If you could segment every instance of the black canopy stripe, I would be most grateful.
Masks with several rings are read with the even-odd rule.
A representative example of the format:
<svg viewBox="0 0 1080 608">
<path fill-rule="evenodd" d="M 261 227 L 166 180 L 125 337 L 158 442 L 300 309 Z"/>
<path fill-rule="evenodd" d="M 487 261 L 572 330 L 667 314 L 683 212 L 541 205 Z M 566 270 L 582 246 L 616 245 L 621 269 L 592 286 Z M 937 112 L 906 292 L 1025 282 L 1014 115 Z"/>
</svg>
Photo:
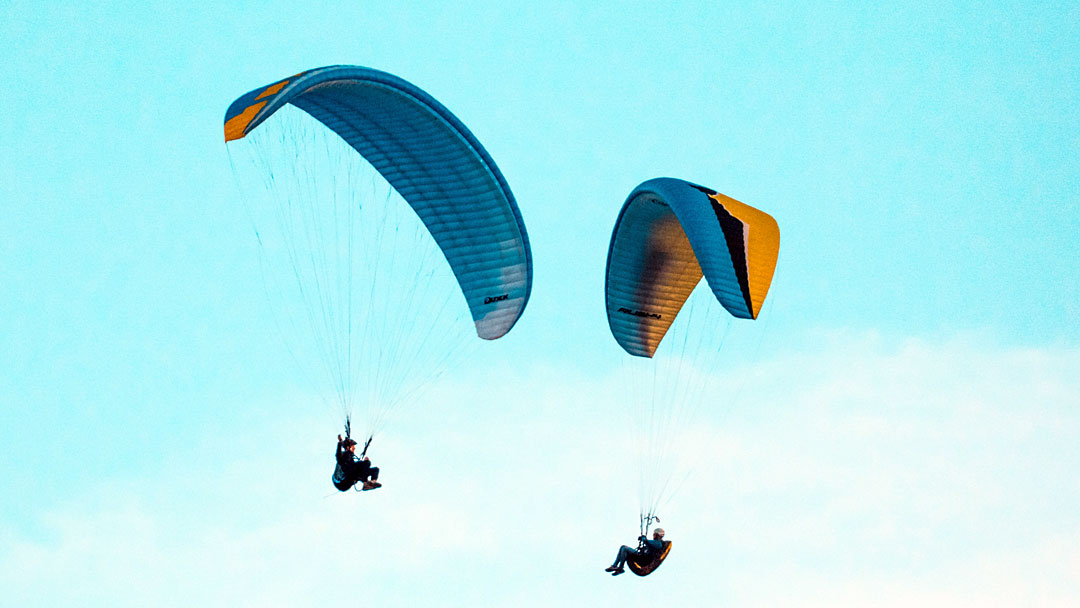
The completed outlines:
<svg viewBox="0 0 1080 608">
<path fill-rule="evenodd" d="M 744 237 L 745 225 L 743 221 L 735 217 L 721 204 L 710 197 L 711 204 L 725 237 L 737 279 L 749 313 L 753 317 L 755 313 L 751 299 L 748 276 L 748 264 L 746 256 L 746 245 Z"/>
</svg>

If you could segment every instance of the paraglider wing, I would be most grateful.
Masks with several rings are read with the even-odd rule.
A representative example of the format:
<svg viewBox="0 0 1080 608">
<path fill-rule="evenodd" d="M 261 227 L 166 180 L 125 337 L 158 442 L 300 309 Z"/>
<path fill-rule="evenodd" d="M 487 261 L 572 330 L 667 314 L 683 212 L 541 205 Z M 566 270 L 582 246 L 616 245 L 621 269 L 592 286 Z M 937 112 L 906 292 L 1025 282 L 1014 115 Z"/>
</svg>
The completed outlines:
<svg viewBox="0 0 1080 608">
<path fill-rule="evenodd" d="M 531 292 L 532 266 L 528 237 L 517 204 L 500 170 L 472 133 L 444 106 L 417 87 L 391 74 L 357 66 L 332 66 L 310 70 L 247 93 L 232 103 L 225 116 L 225 141 L 243 138 L 285 104 L 291 104 L 310 114 L 360 153 L 402 196 L 428 229 L 448 262 L 465 297 L 479 337 L 493 340 L 507 333 L 522 314 Z"/>
<path fill-rule="evenodd" d="M 770 215 L 710 189 L 673 178 L 657 178 L 643 183 L 632 191 L 623 206 L 612 234 L 607 263 L 605 295 L 609 326 L 617 342 L 631 355 L 652 357 L 682 306 L 703 276 L 717 299 L 735 317 L 753 319 L 757 317 L 770 286 L 779 251 L 779 228 Z"/>
</svg>

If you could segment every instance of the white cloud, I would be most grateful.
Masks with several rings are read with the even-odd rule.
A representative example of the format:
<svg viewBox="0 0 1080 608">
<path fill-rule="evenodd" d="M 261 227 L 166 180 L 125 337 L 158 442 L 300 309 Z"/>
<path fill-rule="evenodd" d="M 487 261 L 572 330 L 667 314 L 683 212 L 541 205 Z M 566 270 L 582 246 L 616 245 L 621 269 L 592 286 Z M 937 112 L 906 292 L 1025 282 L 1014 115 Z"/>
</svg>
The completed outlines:
<svg viewBox="0 0 1080 608">
<path fill-rule="evenodd" d="M 601 569 L 635 533 L 636 477 L 624 463 L 625 426 L 616 409 L 612 380 L 560 368 L 500 372 L 498 383 L 441 385 L 427 398 L 443 407 L 420 408 L 401 419 L 372 447 L 387 486 L 376 492 L 338 495 L 329 484 L 331 441 L 296 430 L 326 428 L 313 418 L 265 421 L 252 440 L 212 435 L 193 453 L 171 462 L 156 479 L 111 480 L 38 516 L 48 534 L 32 538 L 8 526 L 0 534 L 0 605 L 297 606 L 343 601 L 377 606 L 574 605 L 777 605 L 1070 605 L 1080 600 L 1080 481 L 1080 377 L 1080 352 L 1063 348 L 1006 350 L 973 338 L 895 343 L 877 336 L 823 335 L 819 347 L 737 371 L 748 381 L 741 400 L 701 414 L 697 431 L 714 437 L 666 513 L 665 526 L 676 545 L 668 564 L 648 579 L 606 577 Z"/>
</svg>

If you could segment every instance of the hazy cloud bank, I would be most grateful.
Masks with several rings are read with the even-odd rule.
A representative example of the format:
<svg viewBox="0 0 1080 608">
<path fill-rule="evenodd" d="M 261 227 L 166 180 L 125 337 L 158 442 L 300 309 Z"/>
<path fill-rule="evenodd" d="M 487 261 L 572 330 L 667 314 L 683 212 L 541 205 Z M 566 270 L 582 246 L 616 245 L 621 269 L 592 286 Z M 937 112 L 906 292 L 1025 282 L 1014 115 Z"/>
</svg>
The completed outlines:
<svg viewBox="0 0 1080 608">
<path fill-rule="evenodd" d="M 869 335 L 821 335 L 819 347 L 736 370 L 746 384 L 737 403 L 718 401 L 703 411 L 695 431 L 713 437 L 692 475 L 667 510 L 665 525 L 676 545 L 668 564 L 649 579 L 609 578 L 601 571 L 620 543 L 632 541 L 636 528 L 635 474 L 624 465 L 625 424 L 616 413 L 615 379 L 570 369 L 501 370 L 497 382 L 444 383 L 429 399 L 443 406 L 402 417 L 372 452 L 386 472 L 386 488 L 375 493 L 338 495 L 329 484 L 333 437 L 312 437 L 325 429 L 324 416 L 298 408 L 296 418 L 264 420 L 250 439 L 210 429 L 201 445 L 179 449 L 154 479 L 112 479 L 39 515 L 44 535 L 31 535 L 0 522 L 0 605 L 298 606 L 341 601 L 381 606 L 570 605 L 651 605 L 666 597 L 674 605 L 925 605 L 958 606 L 1070 605 L 1080 599 L 1080 482 L 1080 377 L 1080 352 L 1068 348 L 1002 349 L 974 337 L 900 341 Z"/>
</svg>

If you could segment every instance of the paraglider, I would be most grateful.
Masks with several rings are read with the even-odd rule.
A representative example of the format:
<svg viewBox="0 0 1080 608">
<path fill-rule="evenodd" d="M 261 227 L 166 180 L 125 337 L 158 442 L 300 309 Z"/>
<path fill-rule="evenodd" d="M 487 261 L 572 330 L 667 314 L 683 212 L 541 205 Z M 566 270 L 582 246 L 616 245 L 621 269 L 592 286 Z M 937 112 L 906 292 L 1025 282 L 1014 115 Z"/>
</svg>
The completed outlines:
<svg viewBox="0 0 1080 608">
<path fill-rule="evenodd" d="M 615 562 L 604 570 L 614 576 L 624 574 L 624 566 L 629 566 L 632 572 L 639 576 L 646 576 L 654 571 L 666 559 L 671 547 L 671 541 L 663 540 L 665 532 L 662 528 L 656 528 L 653 532 L 651 540 L 644 533 L 638 537 L 639 544 L 636 549 L 625 545 L 621 546 L 617 554 Z"/>
<path fill-rule="evenodd" d="M 757 319 L 771 284 L 779 252 L 779 231 L 776 221 L 766 213 L 703 186 L 672 178 L 657 178 L 642 183 L 631 192 L 620 211 L 610 241 L 606 270 L 605 299 L 609 328 L 617 343 L 634 359 L 626 361 L 629 410 L 636 416 L 633 425 L 638 436 L 636 451 L 640 457 L 640 539 L 644 539 L 661 506 L 679 488 L 671 483 L 680 458 L 681 437 L 702 402 L 718 398 L 710 386 L 710 375 L 725 334 L 716 327 L 721 318 Z M 626 547 L 611 573 L 619 573 L 618 563 L 624 560 L 635 573 L 645 577 L 669 555 L 670 542 L 660 547 L 643 540 L 638 554 Z M 670 341 L 663 342 L 678 318 L 679 326 Z M 717 302 L 729 315 L 713 309 Z M 705 283 L 693 298 L 703 276 Z M 731 395 L 727 386 L 720 395 Z"/>
<path fill-rule="evenodd" d="M 380 469 L 373 466 L 366 454 L 367 445 L 359 458 L 355 454 L 357 442 L 350 437 L 343 438 L 338 434 L 338 442 L 335 454 L 336 466 L 332 480 L 336 488 L 340 491 L 346 491 L 363 481 L 362 491 L 377 489 L 383 485 L 378 480 Z"/>
<path fill-rule="evenodd" d="M 532 287 L 532 262 L 528 236 L 517 203 L 502 173 L 474 135 L 456 116 L 423 90 L 392 74 L 356 66 L 330 66 L 305 71 L 251 91 L 230 104 L 224 120 L 225 142 L 250 141 L 234 158 L 234 143 L 228 146 L 235 173 L 254 167 L 254 185 L 241 186 L 248 208 L 259 243 L 266 291 L 280 315 L 276 322 L 299 366 L 321 375 L 345 419 L 364 423 L 368 446 L 398 406 L 416 402 L 422 389 L 435 380 L 467 345 L 457 317 L 467 310 L 477 337 L 492 341 L 508 333 L 524 312 Z M 349 462 L 338 489 L 364 465 Z M 345 441 L 339 441 L 338 456 L 351 454 Z M 377 478 L 377 469 L 371 467 L 369 482 Z M 385 196 L 374 193 L 385 183 Z"/>
<path fill-rule="evenodd" d="M 644 182 L 633 191 L 622 208 L 614 229 L 609 249 L 605 292 L 609 326 L 615 339 L 631 355 L 651 358 L 683 305 L 703 275 L 715 297 L 733 317 L 756 320 L 770 286 L 779 251 L 779 230 L 774 218 L 763 212 L 710 189 L 673 178 L 659 178 Z"/>
</svg>

